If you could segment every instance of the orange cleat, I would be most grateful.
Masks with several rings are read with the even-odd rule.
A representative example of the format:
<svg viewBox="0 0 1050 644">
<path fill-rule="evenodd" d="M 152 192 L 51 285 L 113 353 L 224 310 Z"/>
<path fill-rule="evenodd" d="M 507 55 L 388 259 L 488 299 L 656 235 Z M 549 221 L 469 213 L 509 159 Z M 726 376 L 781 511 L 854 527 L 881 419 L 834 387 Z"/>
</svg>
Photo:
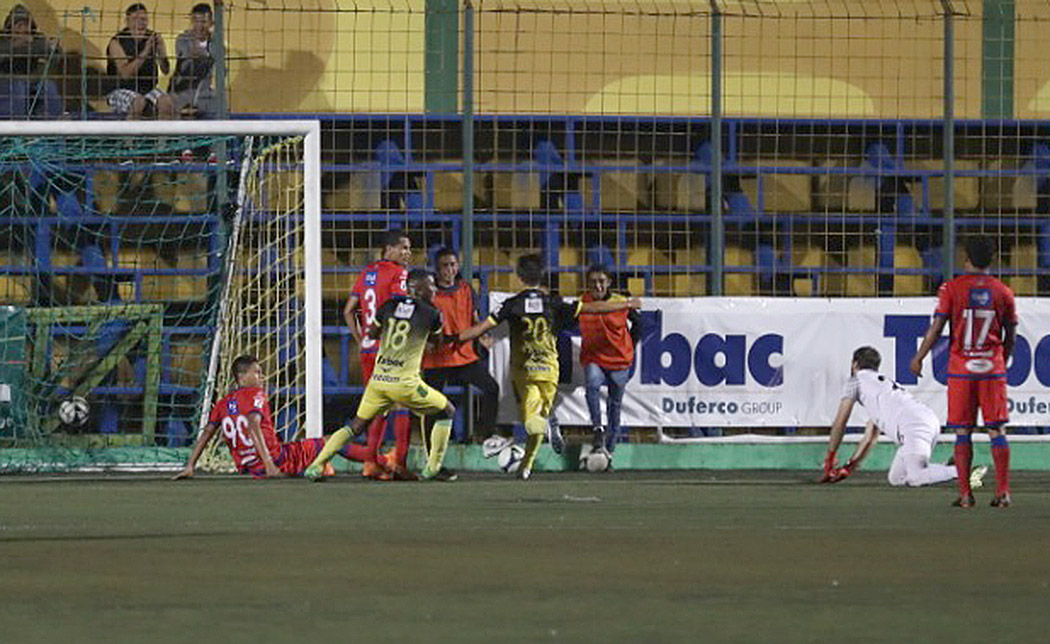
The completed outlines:
<svg viewBox="0 0 1050 644">
<path fill-rule="evenodd" d="M 363 462 L 362 476 L 367 479 L 378 480 L 390 480 L 391 474 L 383 467 L 376 462 L 368 461 Z"/>
</svg>

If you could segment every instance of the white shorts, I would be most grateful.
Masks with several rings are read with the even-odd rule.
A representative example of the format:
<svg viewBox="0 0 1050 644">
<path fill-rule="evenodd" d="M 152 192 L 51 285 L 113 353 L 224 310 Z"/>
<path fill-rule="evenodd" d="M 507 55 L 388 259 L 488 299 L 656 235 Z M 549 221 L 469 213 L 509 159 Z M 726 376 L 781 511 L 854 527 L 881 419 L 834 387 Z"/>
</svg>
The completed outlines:
<svg viewBox="0 0 1050 644">
<path fill-rule="evenodd" d="M 133 90 L 119 88 L 110 92 L 107 96 L 107 103 L 116 113 L 123 114 L 128 113 L 132 104 L 137 97 L 142 96 L 150 103 L 155 106 L 160 97 L 165 96 L 166 93 L 156 88 L 143 95 Z"/>
</svg>

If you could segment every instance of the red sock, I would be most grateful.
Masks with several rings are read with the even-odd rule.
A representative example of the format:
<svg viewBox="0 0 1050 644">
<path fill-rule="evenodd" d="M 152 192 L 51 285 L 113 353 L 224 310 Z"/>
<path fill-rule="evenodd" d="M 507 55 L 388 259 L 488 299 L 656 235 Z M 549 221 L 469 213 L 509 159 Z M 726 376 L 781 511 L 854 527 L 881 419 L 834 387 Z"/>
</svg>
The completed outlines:
<svg viewBox="0 0 1050 644">
<path fill-rule="evenodd" d="M 998 444 L 994 439 L 991 450 L 995 470 L 996 486 L 996 495 L 1008 494 L 1010 490 L 1009 479 L 1010 449 L 1003 436 L 1003 440 Z"/>
<path fill-rule="evenodd" d="M 411 431 L 411 416 L 407 413 L 396 413 L 393 420 L 395 439 L 395 454 L 397 466 L 401 468 L 407 468 L 407 457 L 409 450 Z"/>
<path fill-rule="evenodd" d="M 969 483 L 972 460 L 972 444 L 967 436 L 965 442 L 959 442 L 960 435 L 954 447 L 954 454 L 958 486 L 961 497 L 967 497 L 971 495 L 970 482 Z"/>
<path fill-rule="evenodd" d="M 367 439 L 365 457 L 366 461 L 376 462 L 380 446 L 382 445 L 386 428 L 386 417 L 376 417 L 369 426 L 367 433 Z"/>
<path fill-rule="evenodd" d="M 349 443 L 339 452 L 342 456 L 350 460 L 358 462 L 362 462 L 366 461 L 367 451 L 366 447 L 357 443 Z"/>
</svg>

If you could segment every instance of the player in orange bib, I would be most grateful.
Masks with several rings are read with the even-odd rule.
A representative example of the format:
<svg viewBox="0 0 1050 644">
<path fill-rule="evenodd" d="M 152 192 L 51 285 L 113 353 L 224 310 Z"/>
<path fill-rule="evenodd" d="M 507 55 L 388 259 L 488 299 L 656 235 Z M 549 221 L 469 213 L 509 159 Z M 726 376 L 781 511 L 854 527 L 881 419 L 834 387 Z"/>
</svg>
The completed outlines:
<svg viewBox="0 0 1050 644">
<path fill-rule="evenodd" d="M 1011 504 L 1009 481 L 1010 452 L 1004 426 L 1008 421 L 1006 382 L 1006 366 L 1015 344 L 1017 317 L 1013 292 L 1004 283 L 987 273 L 996 252 L 992 240 L 976 236 L 965 243 L 965 273 L 941 285 L 933 321 L 909 367 L 914 374 L 921 375 L 922 362 L 939 338 L 946 323 L 951 322 L 948 373 L 948 427 L 957 431 L 954 453 L 960 496 L 953 504 L 962 507 L 973 507 L 974 499 L 969 481 L 972 453 L 971 435 L 977 425 L 978 408 L 989 435 L 997 485 L 991 506 L 1007 507 Z"/>
</svg>

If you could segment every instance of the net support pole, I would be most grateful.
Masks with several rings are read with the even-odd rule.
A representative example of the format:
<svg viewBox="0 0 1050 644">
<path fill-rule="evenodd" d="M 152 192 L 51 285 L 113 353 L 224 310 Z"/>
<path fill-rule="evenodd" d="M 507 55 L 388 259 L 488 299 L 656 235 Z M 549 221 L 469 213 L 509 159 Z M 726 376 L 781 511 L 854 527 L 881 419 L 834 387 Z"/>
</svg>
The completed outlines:
<svg viewBox="0 0 1050 644">
<path fill-rule="evenodd" d="M 463 206 L 461 228 L 461 249 L 462 275 L 472 286 L 474 273 L 473 260 L 474 236 L 473 208 L 475 151 L 474 134 L 474 85 L 474 9 L 471 2 L 467 0 L 463 8 L 463 49 L 462 63 L 463 73 L 461 106 L 462 116 L 461 120 L 463 157 Z M 469 435 L 473 434 L 475 417 L 474 419 L 473 389 L 468 384 L 466 395 L 467 407 L 465 416 Z"/>
<path fill-rule="evenodd" d="M 711 135 L 710 196 L 709 209 L 711 214 L 710 253 L 712 295 L 719 296 L 723 294 L 724 228 L 723 212 L 722 141 L 722 68 L 723 64 L 722 41 L 722 14 L 717 2 L 712 0 L 711 33 L 711 116 L 710 123 Z"/>
<path fill-rule="evenodd" d="M 216 101 L 216 116 L 220 119 L 228 119 L 227 88 L 227 57 L 225 43 L 225 7 L 224 0 L 213 0 L 213 7 L 214 19 L 212 41 L 215 59 L 212 64 L 215 72 L 215 83 L 214 94 Z M 226 211 L 228 200 L 228 187 L 227 174 L 224 170 L 216 175 L 216 208 L 220 218 Z M 220 168 L 225 168 L 229 152 L 225 140 L 220 140 L 214 151 Z"/>
<path fill-rule="evenodd" d="M 954 110 L 954 24 L 953 17 L 954 11 L 951 0 L 941 0 L 944 11 L 943 76 L 943 138 L 945 178 L 944 183 L 944 205 L 942 239 L 943 251 L 943 268 L 942 277 L 945 281 L 953 279 L 956 241 L 954 203 L 954 127 L 955 123 Z"/>
</svg>

